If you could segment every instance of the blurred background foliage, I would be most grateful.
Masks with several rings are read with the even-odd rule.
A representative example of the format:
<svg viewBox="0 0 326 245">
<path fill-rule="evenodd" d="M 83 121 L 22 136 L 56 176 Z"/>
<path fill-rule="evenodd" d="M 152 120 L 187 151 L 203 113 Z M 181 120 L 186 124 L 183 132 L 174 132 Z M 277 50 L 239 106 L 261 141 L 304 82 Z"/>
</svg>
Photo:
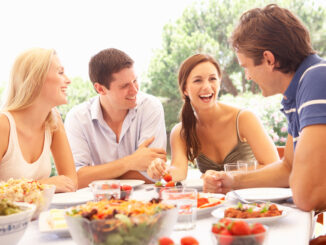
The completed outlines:
<svg viewBox="0 0 326 245">
<path fill-rule="evenodd" d="M 95 90 L 91 81 L 86 81 L 79 77 L 74 77 L 76 78 L 71 79 L 71 83 L 68 88 L 68 104 L 62 105 L 57 108 L 60 112 L 63 120 L 65 120 L 66 115 L 71 108 L 93 97 L 97 94 Z"/>
<path fill-rule="evenodd" d="M 284 145 L 287 134 L 286 120 L 279 110 L 282 96 L 275 96 L 268 98 L 263 98 L 258 87 L 251 81 L 245 80 L 243 70 L 239 66 L 235 55 L 228 43 L 228 39 L 241 14 L 245 11 L 254 7 L 262 7 L 271 2 L 266 0 L 200 0 L 187 7 L 180 18 L 165 25 L 162 34 L 162 47 L 154 51 L 147 72 L 142 74 L 141 89 L 160 98 L 164 107 L 168 136 L 172 127 L 179 121 L 178 116 L 182 103 L 177 84 L 177 75 L 178 69 L 183 60 L 196 53 L 208 53 L 217 59 L 223 70 L 222 86 L 219 100 L 242 108 L 247 107 L 254 111 L 262 121 L 267 131 L 277 145 Z M 289 9 L 299 16 L 310 32 L 313 45 L 320 56 L 325 57 L 326 53 L 326 7 L 312 0 L 276 0 L 272 2 Z M 74 77 L 68 91 L 68 104 L 57 107 L 65 120 L 66 113 L 74 106 L 96 95 L 95 91 L 90 81 L 86 81 L 78 77 Z M 4 88 L 0 86 L 0 101 L 3 94 Z"/>
<path fill-rule="evenodd" d="M 220 101 L 224 100 L 224 95 L 233 95 L 233 99 L 228 100 L 240 101 L 237 97 L 245 97 L 254 101 L 259 98 L 254 94 L 260 94 L 260 91 L 256 84 L 251 81 L 245 81 L 244 72 L 238 64 L 235 54 L 228 44 L 228 39 L 240 16 L 243 12 L 255 7 L 263 7 L 272 1 L 260 0 L 208 0 L 196 2 L 184 10 L 183 15 L 174 22 L 169 23 L 164 26 L 162 37 L 162 47 L 154 51 L 148 70 L 144 78 L 145 83 L 143 85 L 144 90 L 161 98 L 164 106 L 168 133 L 178 121 L 178 113 L 181 107 L 182 103 L 177 84 L 177 77 L 178 69 L 182 61 L 188 57 L 196 53 L 206 53 L 215 57 L 220 64 L 223 71 L 222 84 L 220 95 Z M 297 15 L 303 22 L 310 32 L 313 46 L 320 56 L 325 56 L 326 52 L 326 7 L 312 0 L 275 0 L 273 2 L 289 9 Z M 283 125 L 286 125 L 285 118 L 275 111 L 275 106 L 267 104 L 264 110 L 265 112 L 259 115 L 267 128 L 272 127 L 274 133 L 279 134 L 279 139 L 273 137 L 277 144 L 285 144 L 279 141 L 284 139 Z M 246 104 L 238 104 L 241 108 Z"/>
</svg>

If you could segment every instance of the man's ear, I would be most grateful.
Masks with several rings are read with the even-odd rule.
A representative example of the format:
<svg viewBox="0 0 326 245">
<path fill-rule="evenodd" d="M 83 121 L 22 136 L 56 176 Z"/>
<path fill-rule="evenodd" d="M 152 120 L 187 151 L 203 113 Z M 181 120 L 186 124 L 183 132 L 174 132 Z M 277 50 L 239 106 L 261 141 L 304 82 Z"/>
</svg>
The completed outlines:
<svg viewBox="0 0 326 245">
<path fill-rule="evenodd" d="M 276 65 L 276 63 L 274 54 L 270 51 L 267 50 L 263 52 L 263 56 L 268 65 L 274 66 L 273 67 L 273 69 Z"/>
<path fill-rule="evenodd" d="M 105 95 L 106 93 L 105 87 L 102 85 L 96 82 L 94 83 L 94 87 L 97 93 L 101 95 Z"/>
</svg>

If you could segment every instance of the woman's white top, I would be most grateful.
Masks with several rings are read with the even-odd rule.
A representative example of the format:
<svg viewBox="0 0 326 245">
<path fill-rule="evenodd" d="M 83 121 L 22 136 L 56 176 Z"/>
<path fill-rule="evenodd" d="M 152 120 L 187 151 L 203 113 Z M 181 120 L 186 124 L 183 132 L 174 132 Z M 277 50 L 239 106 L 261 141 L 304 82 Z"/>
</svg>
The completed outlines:
<svg viewBox="0 0 326 245">
<path fill-rule="evenodd" d="M 3 157 L 0 163 L 0 180 L 6 181 L 10 178 L 25 178 L 37 180 L 49 177 L 51 173 L 51 169 L 50 148 L 52 140 L 52 136 L 50 128 L 46 127 L 45 132 L 43 150 L 40 156 L 36 161 L 32 163 L 28 163 L 24 158 L 19 145 L 15 122 L 13 116 L 8 112 L 0 112 L 7 116 L 10 126 L 10 133 L 8 146 L 7 151 Z"/>
</svg>

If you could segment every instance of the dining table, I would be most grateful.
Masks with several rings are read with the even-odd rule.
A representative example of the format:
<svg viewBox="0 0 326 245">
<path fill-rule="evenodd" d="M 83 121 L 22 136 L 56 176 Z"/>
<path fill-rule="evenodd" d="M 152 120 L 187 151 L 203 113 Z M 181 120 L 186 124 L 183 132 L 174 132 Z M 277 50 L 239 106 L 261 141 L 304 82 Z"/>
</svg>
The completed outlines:
<svg viewBox="0 0 326 245">
<path fill-rule="evenodd" d="M 295 207 L 291 197 L 279 203 L 287 208 L 287 215 L 281 219 L 279 219 L 274 222 L 267 224 L 268 232 L 264 245 L 288 245 L 292 244 L 299 245 L 307 245 L 312 237 L 315 223 L 314 212 L 305 212 Z M 53 233 L 49 232 L 44 233 L 40 232 L 39 224 L 39 220 L 33 220 L 28 226 L 25 233 L 19 243 L 19 245 L 49 245 L 53 244 L 58 245 L 72 245 L 76 244 L 70 235 L 63 236 L 54 232 Z M 197 216 L 195 229 L 181 231 L 173 231 L 170 237 L 178 244 L 180 244 L 180 239 L 185 236 L 191 236 L 197 239 L 201 245 L 213 245 L 211 230 L 212 224 L 217 222 L 218 218 L 214 217 L 210 212 L 208 213 Z M 154 185 L 144 184 L 134 188 L 134 194 L 139 197 L 140 196 L 148 197 L 149 191 Z M 85 188 L 85 193 L 92 191 L 88 188 Z M 50 208 L 56 208 L 53 204 Z"/>
</svg>

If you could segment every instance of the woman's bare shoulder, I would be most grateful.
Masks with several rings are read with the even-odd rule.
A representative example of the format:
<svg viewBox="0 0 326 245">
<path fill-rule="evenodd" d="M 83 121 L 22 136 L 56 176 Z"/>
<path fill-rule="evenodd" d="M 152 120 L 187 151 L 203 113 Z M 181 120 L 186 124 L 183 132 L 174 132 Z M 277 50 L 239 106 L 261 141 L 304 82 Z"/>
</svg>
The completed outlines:
<svg viewBox="0 0 326 245">
<path fill-rule="evenodd" d="M 0 131 L 2 136 L 5 136 L 2 134 L 7 132 L 9 136 L 10 126 L 9 121 L 6 115 L 2 114 L 0 114 Z"/>
<path fill-rule="evenodd" d="M 180 134 L 182 126 L 182 123 L 180 122 L 175 125 L 174 126 L 171 131 L 171 135 Z"/>
<path fill-rule="evenodd" d="M 180 122 L 176 124 L 172 129 L 170 135 L 170 141 L 179 140 L 181 140 L 181 135 L 182 123 Z"/>
<path fill-rule="evenodd" d="M 218 103 L 220 104 L 220 108 L 224 111 L 230 113 L 235 113 L 235 114 L 239 112 L 242 109 L 238 107 L 227 103 L 222 102 Z"/>
<path fill-rule="evenodd" d="M 258 118 L 256 114 L 251 110 L 247 108 L 246 109 L 242 109 L 239 113 L 239 123 L 246 123 L 254 121 L 252 120 L 257 121 L 258 119 Z"/>
</svg>

